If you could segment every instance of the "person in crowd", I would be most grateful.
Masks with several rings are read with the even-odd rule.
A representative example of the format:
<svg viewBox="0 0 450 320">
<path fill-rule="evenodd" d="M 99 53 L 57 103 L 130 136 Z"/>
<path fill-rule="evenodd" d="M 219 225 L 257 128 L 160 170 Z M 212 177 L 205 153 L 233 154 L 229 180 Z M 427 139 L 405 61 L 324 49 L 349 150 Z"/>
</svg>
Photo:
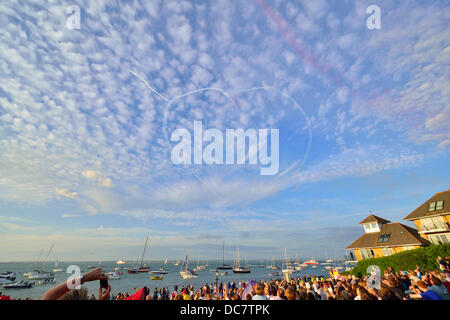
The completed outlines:
<svg viewBox="0 0 450 320">
<path fill-rule="evenodd" d="M 424 281 L 421 280 L 417 282 L 417 285 L 411 290 L 415 293 L 409 295 L 411 299 L 416 299 L 435 300 L 442 300 L 442 298 L 435 292 L 429 289 L 427 285 Z"/>
<path fill-rule="evenodd" d="M 92 270 L 82 276 L 78 279 L 74 279 L 70 282 L 71 281 L 65 281 L 54 287 L 50 289 L 45 292 L 41 299 L 44 300 L 89 300 L 87 289 L 83 287 L 77 289 L 76 286 L 78 280 L 80 285 L 88 282 L 100 280 L 105 280 L 109 278 L 103 273 L 101 268 L 96 269 Z M 99 286 L 99 291 L 98 300 L 109 300 L 111 288 L 110 284 L 108 287 L 105 291 Z"/>
<path fill-rule="evenodd" d="M 253 289 L 255 293 L 252 298 L 252 300 L 268 300 L 267 298 L 264 294 L 264 288 L 262 284 L 258 282 L 254 285 Z"/>
</svg>

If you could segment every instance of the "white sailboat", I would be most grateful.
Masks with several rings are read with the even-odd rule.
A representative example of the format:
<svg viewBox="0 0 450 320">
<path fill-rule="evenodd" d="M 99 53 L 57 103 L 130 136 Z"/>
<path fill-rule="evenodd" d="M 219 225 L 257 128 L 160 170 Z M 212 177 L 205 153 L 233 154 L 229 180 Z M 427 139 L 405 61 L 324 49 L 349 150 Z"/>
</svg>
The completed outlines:
<svg viewBox="0 0 450 320">
<path fill-rule="evenodd" d="M 198 275 L 194 272 L 188 268 L 188 255 L 186 255 L 186 257 L 182 265 L 180 272 L 181 277 L 184 279 L 189 279 L 198 278 Z"/>
<path fill-rule="evenodd" d="M 53 271 L 54 272 L 62 272 L 63 270 L 62 268 L 58 268 L 59 264 L 58 258 L 57 260 L 56 258 L 55 265 Z"/>
<path fill-rule="evenodd" d="M 296 271 L 297 271 L 291 264 L 289 259 L 287 255 L 287 250 L 286 247 L 284 253 L 285 259 L 285 263 L 284 261 L 285 267 L 286 268 L 282 269 L 283 274 L 286 273 L 292 273 Z"/>
<path fill-rule="evenodd" d="M 277 266 L 276 266 L 274 261 L 274 257 L 272 255 L 272 264 L 269 266 L 267 268 L 275 270 L 279 270 L 281 268 Z"/>
<path fill-rule="evenodd" d="M 52 244 L 45 258 L 45 259 L 42 260 L 41 268 L 42 269 L 33 271 L 34 272 L 27 273 L 27 277 L 30 279 L 35 280 L 43 280 L 47 279 L 49 280 L 54 279 L 54 274 L 52 273 L 47 272 L 43 271 L 44 264 L 47 259 L 49 256 L 54 246 L 54 244 Z"/>
<path fill-rule="evenodd" d="M 233 273 L 249 273 L 251 272 L 249 267 L 245 266 L 245 267 L 240 265 L 240 251 L 238 246 L 238 250 L 237 259 L 233 268 Z"/>
<path fill-rule="evenodd" d="M 300 271 L 302 270 L 302 268 L 298 254 L 296 256 L 297 258 L 295 264 L 295 270 Z"/>
</svg>

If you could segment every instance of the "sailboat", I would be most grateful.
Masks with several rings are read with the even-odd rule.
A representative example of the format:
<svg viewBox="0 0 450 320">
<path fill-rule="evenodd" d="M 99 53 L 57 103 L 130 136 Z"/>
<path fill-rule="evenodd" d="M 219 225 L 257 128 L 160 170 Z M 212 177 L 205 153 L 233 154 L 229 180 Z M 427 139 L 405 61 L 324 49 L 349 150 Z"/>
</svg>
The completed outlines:
<svg viewBox="0 0 450 320">
<path fill-rule="evenodd" d="M 149 270 L 149 268 L 143 265 L 143 258 L 144 260 L 145 253 L 147 246 L 148 240 L 148 236 L 147 236 L 142 256 L 139 267 L 137 268 L 132 268 L 128 270 L 128 273 L 131 274 L 146 272 L 150 271 Z"/>
<path fill-rule="evenodd" d="M 197 261 L 197 267 L 193 270 L 194 272 L 205 271 L 206 267 L 203 265 L 199 265 L 199 258 Z"/>
<path fill-rule="evenodd" d="M 58 259 L 56 259 L 55 264 L 53 271 L 54 272 L 61 272 L 64 270 L 60 268 L 58 268 L 59 264 L 59 263 Z"/>
<path fill-rule="evenodd" d="M 220 270 L 228 270 L 233 269 L 233 266 L 227 265 L 225 264 L 224 255 L 225 245 L 225 241 L 223 241 L 223 253 L 222 266 L 219 266 L 215 269 Z"/>
<path fill-rule="evenodd" d="M 186 255 L 186 257 L 182 265 L 180 270 L 180 274 L 183 279 L 189 279 L 198 278 L 198 275 L 193 271 L 188 268 L 188 255 Z"/>
<path fill-rule="evenodd" d="M 267 268 L 275 270 L 279 270 L 281 268 L 277 266 L 276 266 L 274 262 L 274 258 L 272 255 L 272 264 L 269 266 Z"/>
<path fill-rule="evenodd" d="M 287 249 L 285 248 L 284 252 L 285 260 L 284 265 L 285 263 L 285 268 L 281 270 L 283 274 L 287 272 L 288 273 L 292 273 L 296 271 L 297 271 L 291 264 L 289 259 L 287 255 Z"/>
<path fill-rule="evenodd" d="M 238 246 L 238 252 L 237 259 L 233 268 L 233 273 L 249 273 L 251 272 L 249 267 L 244 267 L 240 265 L 240 250 Z"/>
<path fill-rule="evenodd" d="M 298 254 L 296 256 L 297 258 L 295 262 L 295 270 L 300 271 L 302 270 L 302 265 L 301 267 L 300 260 Z"/>
<path fill-rule="evenodd" d="M 46 272 L 42 270 L 45 262 L 49 256 L 54 246 L 54 244 L 52 244 L 45 258 L 45 259 L 42 260 L 41 268 L 42 269 L 33 271 L 34 272 L 27 273 L 27 277 L 30 279 L 37 280 L 50 279 L 54 279 L 54 274 L 52 273 Z"/>
<path fill-rule="evenodd" d="M 177 260 L 175 264 L 174 265 L 174 266 L 178 266 L 179 264 L 179 260 Z"/>
</svg>

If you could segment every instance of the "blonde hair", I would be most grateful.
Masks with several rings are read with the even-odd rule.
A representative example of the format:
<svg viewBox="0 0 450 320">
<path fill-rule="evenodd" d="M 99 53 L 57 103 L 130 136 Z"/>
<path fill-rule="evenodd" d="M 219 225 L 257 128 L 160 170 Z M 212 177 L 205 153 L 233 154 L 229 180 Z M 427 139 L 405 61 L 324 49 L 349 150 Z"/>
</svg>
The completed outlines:
<svg viewBox="0 0 450 320">
<path fill-rule="evenodd" d="M 84 287 L 79 288 L 81 289 L 74 289 L 68 292 L 58 299 L 61 300 L 89 300 L 88 293 L 87 289 Z"/>
</svg>

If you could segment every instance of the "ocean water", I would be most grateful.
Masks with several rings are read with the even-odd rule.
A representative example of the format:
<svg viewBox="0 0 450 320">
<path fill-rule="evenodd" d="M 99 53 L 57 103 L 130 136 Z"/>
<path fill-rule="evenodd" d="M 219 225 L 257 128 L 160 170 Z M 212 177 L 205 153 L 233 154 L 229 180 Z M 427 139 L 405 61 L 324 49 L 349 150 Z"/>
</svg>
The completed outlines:
<svg viewBox="0 0 450 320">
<path fill-rule="evenodd" d="M 206 283 L 215 284 L 216 280 L 216 273 L 210 270 L 221 265 L 222 261 L 208 261 L 209 267 L 204 272 L 198 272 L 199 277 L 196 279 L 190 279 L 186 280 L 182 279 L 179 273 L 181 265 L 174 266 L 175 261 L 170 261 L 165 265 L 160 261 L 146 261 L 145 264 L 153 270 L 158 270 L 163 267 L 170 273 L 164 275 L 164 280 L 150 280 L 151 275 L 147 273 L 128 274 L 127 270 L 136 264 L 129 263 L 120 266 L 123 273 L 121 279 L 113 280 L 109 280 L 114 295 L 119 293 L 134 292 L 136 288 L 149 287 L 151 294 L 154 288 L 160 288 L 164 287 L 169 288 L 170 292 L 174 290 L 174 285 L 180 286 L 191 284 L 196 288 L 198 288 Z M 7 271 L 11 271 L 16 273 L 16 281 L 22 280 L 35 282 L 35 287 L 24 289 L 5 289 L 0 286 L 0 292 L 13 298 L 24 298 L 29 297 L 33 299 L 39 299 L 48 289 L 57 284 L 66 281 L 71 274 L 65 272 L 70 265 L 78 265 L 83 273 L 89 271 L 87 267 L 91 265 L 98 265 L 98 261 L 94 262 L 59 262 L 59 267 L 65 271 L 54 273 L 56 282 L 52 284 L 39 285 L 37 280 L 29 280 L 23 277 L 23 274 L 41 268 L 41 264 L 30 262 L 0 263 L 0 273 Z M 219 270 L 219 282 L 227 283 L 233 281 L 237 283 L 240 281 L 270 279 L 269 273 L 276 271 L 281 274 L 281 270 L 273 270 L 266 268 L 260 268 L 261 262 L 253 261 L 249 261 L 251 268 L 251 274 L 233 274 L 231 270 L 226 270 L 228 275 L 221 276 Z M 329 271 L 323 269 L 320 264 L 317 268 L 308 268 L 294 274 L 294 277 L 300 277 L 306 275 L 329 275 Z M 99 281 L 85 283 L 83 286 L 88 289 L 89 295 L 94 294 L 97 298 L 99 287 Z M 102 262 L 102 268 L 105 273 L 112 271 L 118 266 L 115 261 L 107 262 Z M 45 271 L 51 271 L 55 268 L 53 263 L 47 262 L 42 269 Z M 197 263 L 190 263 L 190 269 L 195 267 Z M 276 261 L 275 264 L 281 267 L 281 261 Z M 232 261 L 226 261 L 225 264 L 232 264 Z"/>
</svg>

